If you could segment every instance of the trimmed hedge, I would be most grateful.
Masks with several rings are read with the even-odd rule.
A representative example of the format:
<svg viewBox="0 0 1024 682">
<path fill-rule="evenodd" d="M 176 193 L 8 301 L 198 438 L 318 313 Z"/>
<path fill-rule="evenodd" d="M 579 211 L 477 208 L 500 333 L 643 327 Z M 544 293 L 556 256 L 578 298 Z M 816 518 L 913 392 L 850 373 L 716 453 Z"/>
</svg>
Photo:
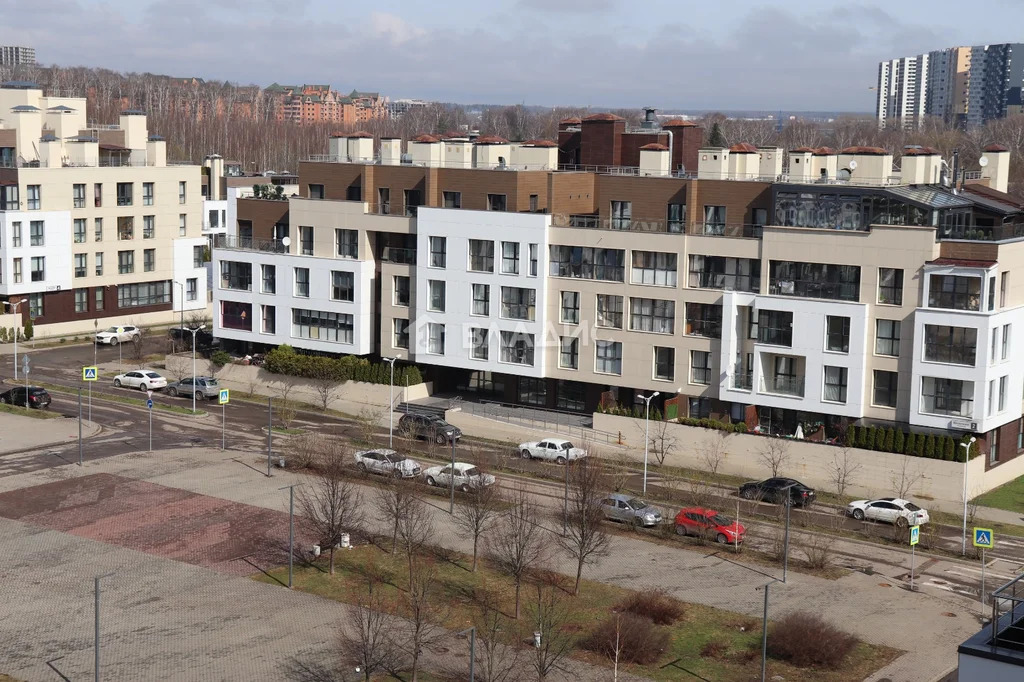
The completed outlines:
<svg viewBox="0 0 1024 682">
<path fill-rule="evenodd" d="M 263 367 L 270 373 L 320 380 L 325 379 L 337 382 L 354 381 L 377 384 L 389 384 L 391 380 L 391 366 L 388 362 L 370 363 L 367 359 L 354 356 L 345 356 L 337 358 L 299 354 L 290 345 L 282 345 L 268 352 Z M 395 385 L 415 385 L 424 382 L 421 373 L 415 365 L 396 365 L 394 373 Z"/>
</svg>

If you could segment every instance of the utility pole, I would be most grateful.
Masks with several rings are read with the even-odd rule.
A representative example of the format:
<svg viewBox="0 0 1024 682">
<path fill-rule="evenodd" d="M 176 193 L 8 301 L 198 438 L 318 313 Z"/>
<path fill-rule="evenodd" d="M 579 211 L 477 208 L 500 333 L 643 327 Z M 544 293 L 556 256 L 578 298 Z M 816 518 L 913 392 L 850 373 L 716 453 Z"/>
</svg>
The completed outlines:
<svg viewBox="0 0 1024 682">
<path fill-rule="evenodd" d="M 267 477 L 271 477 L 272 438 L 272 397 L 268 397 L 268 425 L 267 448 Z"/>
<path fill-rule="evenodd" d="M 294 549 L 294 489 L 296 484 L 282 487 L 279 490 L 289 489 L 289 562 L 288 585 L 289 589 L 293 589 L 293 571 Z"/>
<path fill-rule="evenodd" d="M 79 466 L 83 466 L 83 445 L 82 422 L 82 389 L 78 388 L 78 434 L 79 456 Z"/>
</svg>

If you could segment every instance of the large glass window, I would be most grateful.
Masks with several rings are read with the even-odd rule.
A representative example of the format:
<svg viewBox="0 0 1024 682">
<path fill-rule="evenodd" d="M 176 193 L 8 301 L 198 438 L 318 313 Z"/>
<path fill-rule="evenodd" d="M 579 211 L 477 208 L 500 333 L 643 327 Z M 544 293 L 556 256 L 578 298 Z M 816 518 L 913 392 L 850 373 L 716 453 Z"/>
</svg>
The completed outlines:
<svg viewBox="0 0 1024 682">
<path fill-rule="evenodd" d="M 101 242 L 103 239 L 103 218 L 94 218 L 94 242 Z"/>
<path fill-rule="evenodd" d="M 686 209 L 686 205 L 677 203 L 669 203 L 667 213 L 667 228 L 669 233 L 682 233 L 685 231 Z"/>
<path fill-rule="evenodd" d="M 504 194 L 487 194 L 487 210 L 492 211 L 507 211 L 507 196 Z"/>
<path fill-rule="evenodd" d="M 446 308 L 446 285 L 445 281 L 439 280 L 428 280 L 428 310 L 436 312 L 444 312 Z"/>
<path fill-rule="evenodd" d="M 119 274 L 130 274 L 134 272 L 134 251 L 118 251 L 118 270 Z"/>
<path fill-rule="evenodd" d="M 297 309 L 293 309 L 293 324 L 292 335 L 297 338 L 304 338 L 349 344 L 353 344 L 354 330 L 353 316 L 349 314 Z"/>
<path fill-rule="evenodd" d="M 45 246 L 45 234 L 44 221 L 38 221 L 34 220 L 30 222 L 30 246 Z"/>
<path fill-rule="evenodd" d="M 186 301 L 194 301 L 198 300 L 198 278 L 186 278 L 185 295 Z"/>
<path fill-rule="evenodd" d="M 756 317 L 756 337 L 760 343 L 773 345 L 792 347 L 792 329 L 793 313 L 789 311 L 782 311 L 762 309 L 753 313 Z"/>
<path fill-rule="evenodd" d="M 830 402 L 846 403 L 847 399 L 847 385 L 848 371 L 846 367 L 825 366 L 824 371 L 824 389 L 823 400 Z"/>
<path fill-rule="evenodd" d="M 299 297 L 309 297 L 309 283 L 310 285 L 309 269 L 296 267 L 294 270 L 294 296 Z"/>
<path fill-rule="evenodd" d="M 261 332 L 267 334 L 276 334 L 276 307 L 269 305 L 261 305 Z"/>
<path fill-rule="evenodd" d="M 418 207 L 422 205 L 422 196 L 420 190 L 416 189 L 405 189 L 403 193 L 404 200 L 405 216 L 408 217 L 415 217 L 417 214 Z"/>
<path fill-rule="evenodd" d="M 532 289 L 513 287 L 501 287 L 501 318 L 533 321 L 535 318 L 536 291 Z"/>
<path fill-rule="evenodd" d="M 313 255 L 314 251 L 314 230 L 312 226 L 299 226 L 298 230 L 299 234 L 299 253 L 302 255 Z"/>
<path fill-rule="evenodd" d="M 671 347 L 654 347 L 654 379 L 670 381 L 674 380 L 675 349 Z"/>
<path fill-rule="evenodd" d="M 137 284 L 118 285 L 118 308 L 149 306 L 167 304 L 171 303 L 171 281 L 162 281 Z"/>
<path fill-rule="evenodd" d="M 31 257 L 31 282 L 40 282 L 45 281 L 45 257 Z"/>
<path fill-rule="evenodd" d="M 155 216 L 149 215 L 151 216 L 143 216 L 143 227 L 144 225 L 143 236 L 144 239 L 153 239 L 155 236 Z"/>
<path fill-rule="evenodd" d="M 627 201 L 611 201 L 611 229 L 620 230 L 629 230 L 631 222 L 631 202 Z"/>
<path fill-rule="evenodd" d="M 131 206 L 133 202 L 133 183 L 116 183 L 117 201 L 117 206 Z"/>
<path fill-rule="evenodd" d="M 976 361 L 977 330 L 973 328 L 931 325 L 925 325 L 924 334 L 924 359 L 929 361 L 953 364 L 973 366 Z"/>
<path fill-rule="evenodd" d="M 154 183 L 150 182 L 145 182 L 143 185 L 143 206 L 152 206 L 154 203 Z M 84 198 L 84 185 L 83 187 L 83 200 Z"/>
<path fill-rule="evenodd" d="M 900 353 L 900 346 L 901 324 L 899 320 L 876 319 L 876 330 L 875 353 L 879 355 L 883 355 L 897 357 Z"/>
<path fill-rule="evenodd" d="M 27 210 L 41 210 L 41 185 L 27 185 Z"/>
<path fill-rule="evenodd" d="M 595 343 L 595 355 L 596 361 L 595 372 L 607 374 L 621 375 L 622 350 L 622 346 L 621 342 L 596 340 Z"/>
<path fill-rule="evenodd" d="M 245 262 L 221 261 L 221 288 L 238 290 L 251 291 L 252 285 L 252 264 Z"/>
<path fill-rule="evenodd" d="M 580 293 L 571 291 L 561 291 L 560 323 L 569 324 L 579 324 L 580 318 Z"/>
<path fill-rule="evenodd" d="M 486 272 L 490 273 L 494 271 L 494 242 L 490 240 L 469 239 L 469 270 L 476 272 Z"/>
<path fill-rule="evenodd" d="M 502 252 L 501 273 L 506 274 L 519 274 L 520 266 L 520 244 L 517 242 L 512 242 L 502 241 Z"/>
<path fill-rule="evenodd" d="M 400 348 L 409 349 L 409 320 L 402 318 L 393 318 L 393 347 Z"/>
<path fill-rule="evenodd" d="M 86 277 L 88 268 L 87 263 L 87 254 L 74 254 L 74 274 L 75 278 L 81 278 Z"/>
<path fill-rule="evenodd" d="M 843 316 L 832 316 L 830 315 L 826 317 L 826 350 L 834 352 L 849 353 L 850 328 L 850 318 Z"/>
<path fill-rule="evenodd" d="M 674 333 L 674 310 L 675 302 L 670 300 L 642 298 L 630 298 L 630 305 L 631 314 L 630 321 L 630 330 L 669 334 Z"/>
<path fill-rule="evenodd" d="M 559 367 L 565 369 L 578 369 L 579 357 L 579 337 L 560 337 L 560 344 Z"/>
<path fill-rule="evenodd" d="M 666 286 L 677 286 L 677 254 L 673 253 L 642 251 L 632 251 L 631 283 Z"/>
<path fill-rule="evenodd" d="M 350 302 L 354 301 L 354 273 L 341 271 L 332 271 L 331 275 L 332 279 L 332 291 L 331 296 L 332 300 Z"/>
<path fill-rule="evenodd" d="M 614 295 L 597 294 L 597 312 L 596 327 L 622 329 L 623 325 L 623 297 Z"/>
<path fill-rule="evenodd" d="M 770 272 L 769 293 L 775 295 L 784 295 L 801 297 L 851 301 L 859 301 L 860 267 L 856 266 L 788 261 L 770 261 Z"/>
<path fill-rule="evenodd" d="M 75 313 L 83 313 L 88 311 L 88 296 L 89 290 L 86 288 L 75 289 L 74 296 Z"/>
<path fill-rule="evenodd" d="M 129 216 L 117 217 L 118 240 L 132 240 L 134 237 L 134 218 Z"/>
<path fill-rule="evenodd" d="M 446 237 L 433 236 L 429 238 L 430 262 L 430 267 L 439 268 L 446 268 Z"/>
<path fill-rule="evenodd" d="M 276 265 L 264 264 L 261 267 L 261 278 L 262 282 L 261 289 L 262 293 L 269 294 L 276 294 Z"/>
<path fill-rule="evenodd" d="M 704 351 L 691 351 L 691 383 L 705 385 L 711 384 L 711 356 L 710 352 Z"/>
<path fill-rule="evenodd" d="M 461 208 L 461 192 L 455 191 L 442 191 L 443 199 L 443 208 L 452 208 L 457 209 Z"/>
<path fill-rule="evenodd" d="M 624 281 L 624 268 L 625 251 L 621 249 L 613 249 L 552 245 L 550 249 L 550 276 L 620 282 Z"/>
<path fill-rule="evenodd" d="M 720 338 L 722 325 L 722 304 L 685 303 L 685 334 L 713 338 Z"/>
<path fill-rule="evenodd" d="M 252 307 L 250 303 L 246 303 L 231 301 L 221 301 L 221 323 L 224 328 L 248 331 L 252 331 Z"/>
<path fill-rule="evenodd" d="M 935 377 L 922 377 L 922 390 L 921 413 L 936 414 L 965 417 L 973 417 L 973 398 L 974 386 L 973 382 Z"/>
<path fill-rule="evenodd" d="M 84 243 L 86 240 L 87 223 L 86 219 L 74 219 L 73 224 L 73 239 L 74 243 Z"/>
<path fill-rule="evenodd" d="M 410 277 L 397 275 L 393 279 L 393 304 L 396 306 L 410 306 Z"/>
<path fill-rule="evenodd" d="M 878 370 L 874 370 L 874 381 L 873 404 L 877 406 L 890 407 L 896 407 L 898 396 L 898 372 L 894 372 Z"/>
<path fill-rule="evenodd" d="M 929 295 L 928 306 L 934 308 L 979 311 L 981 304 L 981 278 L 951 275 L 940 275 L 932 274 L 929 279 Z"/>
<path fill-rule="evenodd" d="M 691 255 L 689 263 L 689 287 L 694 288 L 706 288 L 759 293 L 761 278 L 761 260 L 715 256 Z"/>
<path fill-rule="evenodd" d="M 487 329 L 474 327 L 470 329 L 470 356 L 472 359 L 487 360 L 489 356 L 489 342 Z"/>
<path fill-rule="evenodd" d="M 86 185 L 77 183 L 73 185 L 73 208 L 85 208 L 86 202 Z"/>
<path fill-rule="evenodd" d="M 335 229 L 337 256 L 345 258 L 350 258 L 354 259 L 358 257 L 358 231 L 347 229 Z"/>
<path fill-rule="evenodd" d="M 144 272 L 150 272 L 155 270 L 155 249 L 144 249 Z"/>
<path fill-rule="evenodd" d="M 711 235 L 724 235 L 726 224 L 726 206 L 704 205 L 704 234 Z"/>
<path fill-rule="evenodd" d="M 489 300 L 490 286 L 486 284 L 474 283 L 472 286 L 472 300 L 471 315 L 489 316 Z"/>
<path fill-rule="evenodd" d="M 11 247 L 18 248 L 22 246 L 22 223 L 19 221 L 13 221 L 11 224 L 12 237 L 11 242 Z"/>
<path fill-rule="evenodd" d="M 28 310 L 30 318 L 33 319 L 40 317 L 44 314 L 44 295 L 40 292 L 27 294 L 28 302 Z"/>
<path fill-rule="evenodd" d="M 437 323 L 427 323 L 427 353 L 443 355 L 445 352 L 445 325 Z"/>
<path fill-rule="evenodd" d="M 534 335 L 527 333 L 500 331 L 501 345 L 501 362 L 534 366 Z"/>
<path fill-rule="evenodd" d="M 878 303 L 883 304 L 898 305 L 902 305 L 903 297 L 903 290 L 904 270 L 892 268 L 879 268 L 879 280 Z"/>
<path fill-rule="evenodd" d="M 95 272 L 96 276 L 103 276 L 103 252 L 95 252 L 94 258 L 95 268 Z"/>
</svg>

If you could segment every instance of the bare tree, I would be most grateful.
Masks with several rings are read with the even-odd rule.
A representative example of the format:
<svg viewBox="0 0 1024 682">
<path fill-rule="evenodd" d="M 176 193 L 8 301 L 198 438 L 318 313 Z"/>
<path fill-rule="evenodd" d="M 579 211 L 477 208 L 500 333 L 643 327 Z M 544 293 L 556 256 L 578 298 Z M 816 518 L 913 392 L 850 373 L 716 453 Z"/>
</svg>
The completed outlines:
<svg viewBox="0 0 1024 682">
<path fill-rule="evenodd" d="M 515 603 L 514 618 L 519 619 L 521 602 L 520 598 L 522 584 L 528 571 L 539 562 L 543 555 L 543 532 L 537 523 L 535 507 L 524 487 L 518 485 L 509 495 L 509 506 L 499 518 L 488 542 L 489 553 L 499 570 L 511 578 L 515 587 Z"/>
<path fill-rule="evenodd" d="M 497 485 L 484 486 L 474 486 L 472 494 L 468 495 L 455 506 L 453 519 L 457 527 L 473 538 L 472 572 L 476 572 L 478 565 L 478 548 L 480 538 L 489 530 L 496 520 L 500 511 L 501 497 Z"/>
<path fill-rule="evenodd" d="M 862 468 L 862 464 L 856 460 L 849 447 L 843 446 L 834 452 L 832 460 L 828 465 L 829 479 L 837 493 L 841 496 L 845 495 L 847 488 L 851 485 L 856 474 Z"/>
<path fill-rule="evenodd" d="M 276 412 L 279 420 L 285 428 L 290 428 L 296 416 L 296 409 L 290 397 L 296 386 L 295 378 L 290 376 L 279 376 L 275 385 L 275 387 L 279 401 L 276 407 Z"/>
<path fill-rule="evenodd" d="M 411 661 L 411 681 L 417 682 L 420 664 L 424 650 L 448 634 L 440 625 L 445 620 L 446 612 L 444 605 L 446 601 L 441 591 L 436 568 L 431 562 L 418 561 L 413 564 L 408 591 L 404 593 L 404 604 L 407 616 L 402 639 L 403 645 Z"/>
<path fill-rule="evenodd" d="M 327 547 L 329 554 L 329 572 L 332 576 L 335 571 L 335 548 L 341 542 L 342 534 L 360 529 L 363 523 L 363 502 L 357 488 L 346 479 L 347 454 L 341 443 L 333 438 L 321 437 L 313 452 L 313 463 L 314 473 L 307 485 L 299 489 L 298 500 L 304 523 L 318 538 L 322 547 Z"/>
<path fill-rule="evenodd" d="M 406 556 L 411 590 L 417 559 L 429 541 L 435 534 L 431 514 L 428 507 L 418 497 L 413 497 L 408 500 L 403 514 L 398 518 L 397 535 Z"/>
<path fill-rule="evenodd" d="M 730 434 L 724 431 L 715 431 L 705 437 L 698 448 L 698 452 L 701 458 L 705 471 L 713 477 L 717 475 L 720 468 L 727 454 L 727 447 Z"/>
<path fill-rule="evenodd" d="M 635 474 L 633 467 L 635 465 L 626 452 L 623 450 L 616 453 L 607 466 L 606 476 L 613 491 L 618 492 L 623 492 L 629 481 Z"/>
<path fill-rule="evenodd" d="M 912 463 L 912 456 L 898 456 L 901 461 L 900 465 L 892 472 L 890 478 L 891 488 L 895 493 L 897 497 L 906 499 L 910 494 L 911 490 L 918 484 L 923 477 L 923 473 L 918 463 Z"/>
<path fill-rule="evenodd" d="M 585 458 L 570 466 L 569 476 L 568 513 L 565 535 L 557 538 L 558 545 L 576 561 L 576 570 L 574 594 L 578 595 L 584 566 L 608 554 L 609 537 L 604 526 L 604 514 L 600 504 L 604 496 L 604 489 L 600 469 L 597 465 L 593 465 Z"/>
<path fill-rule="evenodd" d="M 758 459 L 760 463 L 770 470 L 772 477 L 777 477 L 789 460 L 789 454 L 790 446 L 787 440 L 770 436 L 764 436 L 758 452 Z"/>
<path fill-rule="evenodd" d="M 350 622 L 355 631 L 353 635 L 347 635 L 342 638 L 342 650 L 347 662 L 355 663 L 361 671 L 364 682 L 369 682 L 376 672 L 395 667 L 396 651 L 389 635 L 396 626 L 394 617 L 387 613 L 384 601 L 375 580 L 371 579 L 367 583 L 367 593 L 357 596 L 355 603 L 348 607 Z"/>
<path fill-rule="evenodd" d="M 649 454 L 653 457 L 655 464 L 659 467 L 663 465 L 667 457 L 674 449 L 676 442 L 676 437 L 670 429 L 670 422 L 661 420 L 654 422 L 651 428 L 649 438 Z"/>
<path fill-rule="evenodd" d="M 544 680 L 553 672 L 562 668 L 563 661 L 571 652 L 576 641 L 569 628 L 572 614 L 566 601 L 562 599 L 556 588 L 537 585 L 536 599 L 531 612 L 535 630 L 540 636 L 539 646 L 535 646 L 533 666 L 539 680 Z"/>
<path fill-rule="evenodd" d="M 321 358 L 313 367 L 313 383 L 321 409 L 326 412 L 339 391 L 341 387 L 340 379 L 336 364 L 327 358 Z"/>
<path fill-rule="evenodd" d="M 373 437 L 379 427 L 382 416 L 384 411 L 371 406 L 363 406 L 355 416 L 355 420 L 361 441 L 370 447 L 373 443 Z"/>
<path fill-rule="evenodd" d="M 520 648 L 513 646 L 508 646 L 502 643 L 502 633 L 514 628 L 512 621 L 502 614 L 496 604 L 494 595 L 485 595 L 480 605 L 480 612 L 475 622 L 478 653 L 479 670 L 483 682 L 513 682 L 520 658 Z"/>
</svg>

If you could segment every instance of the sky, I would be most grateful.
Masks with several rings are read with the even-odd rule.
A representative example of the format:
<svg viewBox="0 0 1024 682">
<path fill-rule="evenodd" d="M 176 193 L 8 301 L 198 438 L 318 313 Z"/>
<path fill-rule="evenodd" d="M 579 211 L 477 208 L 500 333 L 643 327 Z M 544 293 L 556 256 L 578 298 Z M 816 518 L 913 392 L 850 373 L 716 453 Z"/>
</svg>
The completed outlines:
<svg viewBox="0 0 1024 682">
<path fill-rule="evenodd" d="M 102 67 L 127 72 L 147 72 L 245 83 L 329 83 L 339 90 L 373 90 L 390 96 L 469 103 L 684 109 L 819 111 L 873 111 L 878 61 L 951 46 L 1024 41 L 1024 2 L 1017 0 L 903 0 L 884 2 L 848 0 L 715 0 L 489 0 L 380 0 L 357 2 L 346 0 L 0 0 L 0 44 L 35 46 L 40 64 Z"/>
</svg>

